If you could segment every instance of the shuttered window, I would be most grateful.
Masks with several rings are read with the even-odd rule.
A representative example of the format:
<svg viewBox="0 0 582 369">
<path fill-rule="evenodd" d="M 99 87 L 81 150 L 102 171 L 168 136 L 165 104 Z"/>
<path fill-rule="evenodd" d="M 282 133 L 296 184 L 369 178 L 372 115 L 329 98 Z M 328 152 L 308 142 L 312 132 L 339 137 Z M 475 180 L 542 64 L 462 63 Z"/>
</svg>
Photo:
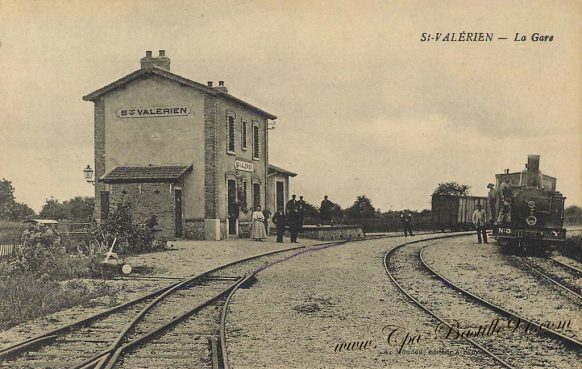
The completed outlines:
<svg viewBox="0 0 582 369">
<path fill-rule="evenodd" d="M 242 119 L 241 126 L 241 148 L 244 150 L 248 149 L 247 148 L 247 122 L 243 120 Z"/>
<path fill-rule="evenodd" d="M 232 116 L 228 116 L 227 119 L 227 151 L 233 153 L 235 152 L 235 118 Z"/>
<path fill-rule="evenodd" d="M 257 205 L 258 206 L 260 206 L 260 184 L 258 183 L 254 183 L 253 186 L 253 205 L 256 210 Z"/>
<path fill-rule="evenodd" d="M 260 151 L 260 143 L 259 126 L 257 125 L 253 125 L 253 158 L 258 159 L 259 159 Z"/>
</svg>

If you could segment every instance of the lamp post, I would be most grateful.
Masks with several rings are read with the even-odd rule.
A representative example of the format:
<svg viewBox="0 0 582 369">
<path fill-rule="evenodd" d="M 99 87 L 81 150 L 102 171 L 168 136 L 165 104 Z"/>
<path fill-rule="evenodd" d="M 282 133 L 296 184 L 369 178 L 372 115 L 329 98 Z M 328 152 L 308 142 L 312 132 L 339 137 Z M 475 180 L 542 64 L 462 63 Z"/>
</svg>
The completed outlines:
<svg viewBox="0 0 582 369">
<path fill-rule="evenodd" d="M 95 184 L 95 180 L 93 178 L 94 171 L 89 164 L 83 171 L 84 177 L 87 183 Z"/>
</svg>

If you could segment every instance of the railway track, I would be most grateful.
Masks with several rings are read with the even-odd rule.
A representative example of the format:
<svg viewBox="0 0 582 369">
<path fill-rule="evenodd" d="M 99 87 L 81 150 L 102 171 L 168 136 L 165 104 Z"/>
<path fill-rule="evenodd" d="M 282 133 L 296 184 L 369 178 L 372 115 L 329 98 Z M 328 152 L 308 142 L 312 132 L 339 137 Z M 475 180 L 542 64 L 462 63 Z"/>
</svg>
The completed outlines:
<svg viewBox="0 0 582 369">
<path fill-rule="evenodd" d="M 448 335 L 438 336 L 438 331 L 434 333 L 436 338 L 447 339 L 454 338 L 465 339 L 482 352 L 485 360 L 493 360 L 500 366 L 508 368 L 520 367 L 549 367 L 554 368 L 573 367 L 582 360 L 582 342 L 530 321 L 525 318 L 482 299 L 454 284 L 430 267 L 423 258 L 423 251 L 427 240 L 402 244 L 386 253 L 383 261 L 386 272 L 399 290 L 421 309 L 442 323 Z"/>
<path fill-rule="evenodd" d="M 249 282 L 249 278 L 242 277 L 284 258 L 284 254 L 292 254 L 306 246 L 274 251 L 232 262 L 198 275 L 176 282 L 145 296 L 101 313 L 0 350 L 0 362 L 3 368 L 91 368 L 176 367 L 211 368 L 216 367 L 221 359 L 219 355 L 219 325 L 221 309 L 229 293 Z M 342 241 L 323 245 L 346 243 Z"/>
<path fill-rule="evenodd" d="M 525 258 L 517 258 L 518 262 L 545 280 L 567 292 L 571 295 L 582 301 L 582 272 L 568 265 L 551 258 L 523 257 Z"/>
</svg>

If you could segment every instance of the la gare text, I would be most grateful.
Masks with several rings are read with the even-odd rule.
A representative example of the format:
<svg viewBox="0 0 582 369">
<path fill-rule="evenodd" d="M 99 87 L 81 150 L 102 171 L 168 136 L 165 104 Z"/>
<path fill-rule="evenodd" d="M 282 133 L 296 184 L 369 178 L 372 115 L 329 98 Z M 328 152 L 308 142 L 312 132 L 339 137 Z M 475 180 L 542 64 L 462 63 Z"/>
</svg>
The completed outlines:
<svg viewBox="0 0 582 369">
<path fill-rule="evenodd" d="M 438 33 L 422 33 L 420 37 L 420 42 L 427 42 L 431 41 L 440 42 L 492 42 L 495 40 L 511 40 L 515 42 L 525 42 L 529 41 L 536 42 L 551 42 L 555 39 L 553 35 L 537 33 L 527 34 L 515 33 L 513 38 L 504 36 L 495 36 L 494 33 L 480 32 L 462 32 L 458 33 L 454 32 L 444 33 L 436 32 Z"/>
</svg>

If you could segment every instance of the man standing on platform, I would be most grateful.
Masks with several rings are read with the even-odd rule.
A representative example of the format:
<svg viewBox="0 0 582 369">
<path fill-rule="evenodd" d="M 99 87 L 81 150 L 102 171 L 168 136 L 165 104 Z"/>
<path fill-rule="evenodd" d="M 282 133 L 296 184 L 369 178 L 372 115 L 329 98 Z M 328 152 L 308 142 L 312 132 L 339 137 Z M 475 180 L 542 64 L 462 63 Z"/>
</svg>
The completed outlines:
<svg viewBox="0 0 582 369">
<path fill-rule="evenodd" d="M 486 231 L 487 216 L 485 211 L 479 203 L 476 210 L 473 213 L 472 217 L 472 221 L 477 230 L 478 242 L 480 245 L 482 242 L 482 237 L 484 243 L 488 243 Z"/>
<path fill-rule="evenodd" d="M 285 229 L 286 223 L 286 218 L 284 213 L 282 210 L 278 210 L 273 216 L 272 220 L 273 222 L 276 226 L 277 231 L 277 235 L 276 242 L 281 243 L 283 242 L 283 237 Z"/>
<path fill-rule="evenodd" d="M 298 207 L 298 232 L 302 232 L 303 228 L 304 220 L 304 216 L 306 208 L 306 203 L 303 199 L 303 196 L 299 196 L 301 197 L 297 203 Z"/>
<path fill-rule="evenodd" d="M 331 224 L 331 212 L 333 207 L 333 203 L 329 200 L 327 194 L 326 196 L 325 194 L 324 199 L 321 203 L 320 208 L 320 213 L 321 223 L 324 224 Z"/>
<path fill-rule="evenodd" d="M 296 195 L 292 195 L 292 199 L 287 202 L 286 207 L 286 213 L 287 223 L 289 224 L 290 232 L 290 238 L 292 243 L 297 243 L 299 217 L 298 212 L 298 205 L 296 199 Z"/>
<path fill-rule="evenodd" d="M 411 222 L 412 216 L 410 213 L 404 212 L 400 215 L 401 219 L 401 220 L 403 227 L 405 237 L 407 237 L 407 233 L 411 235 L 409 236 L 414 236 L 412 232 L 412 227 Z"/>
</svg>

